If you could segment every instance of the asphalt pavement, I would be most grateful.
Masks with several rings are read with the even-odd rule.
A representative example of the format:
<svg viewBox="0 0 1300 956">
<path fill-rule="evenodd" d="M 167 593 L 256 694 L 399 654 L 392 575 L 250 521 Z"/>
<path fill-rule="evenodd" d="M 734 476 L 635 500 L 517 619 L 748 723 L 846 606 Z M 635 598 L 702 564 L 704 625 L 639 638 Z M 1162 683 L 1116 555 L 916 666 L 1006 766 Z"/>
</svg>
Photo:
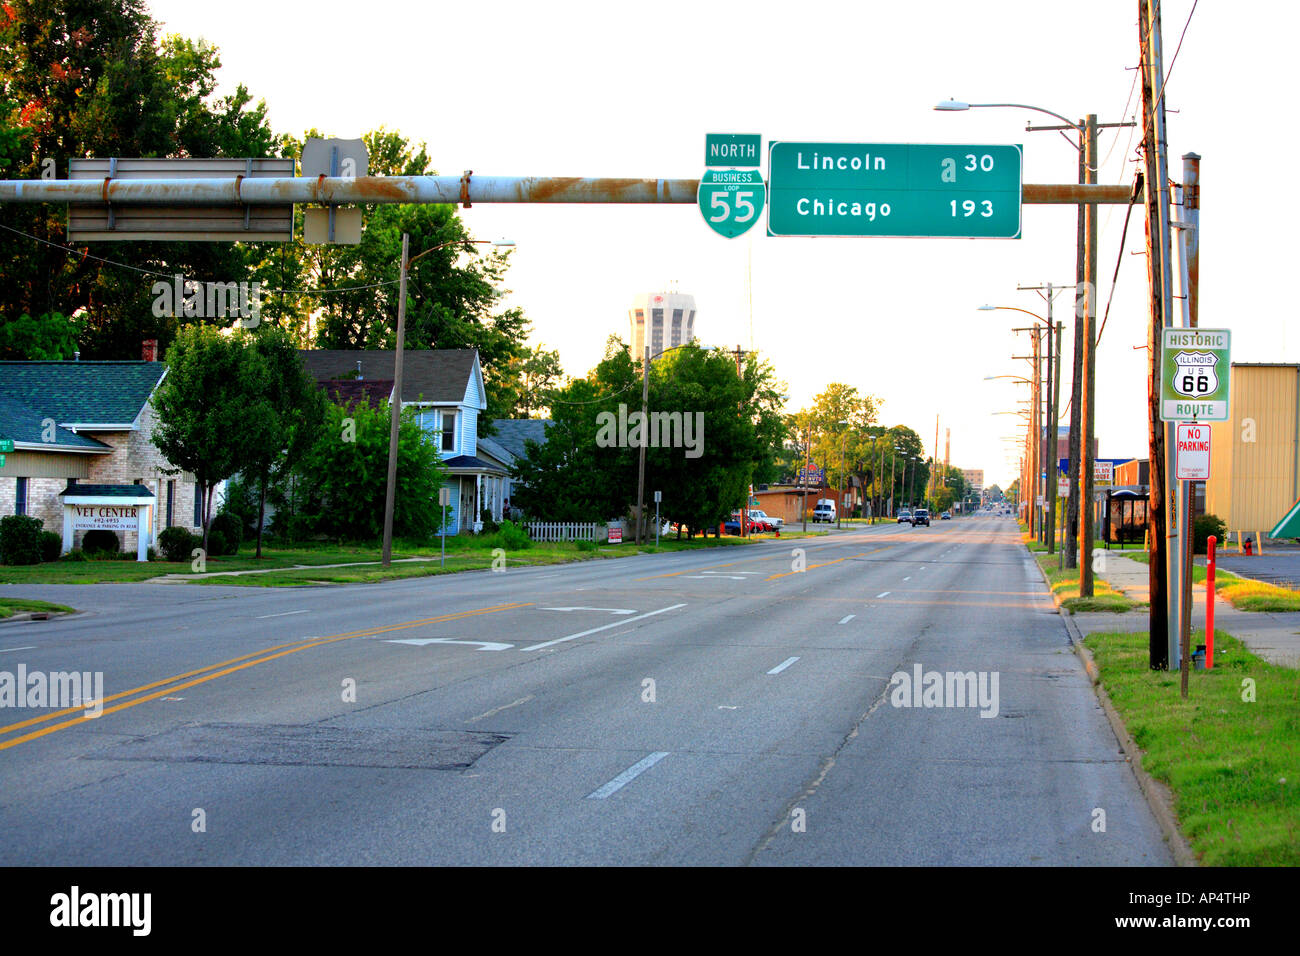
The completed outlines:
<svg viewBox="0 0 1300 956">
<path fill-rule="evenodd" d="M 100 672 L 103 709 L 0 708 L 0 863 L 106 865 L 202 864 L 1033 865 L 1170 865 L 1173 860 L 1012 519 L 964 518 L 926 528 L 886 525 L 736 547 L 335 587 L 269 588 L 134 584 L 0 588 L 1 593 L 58 601 L 84 610 L 77 618 L 0 626 L 0 673 Z"/>
</svg>

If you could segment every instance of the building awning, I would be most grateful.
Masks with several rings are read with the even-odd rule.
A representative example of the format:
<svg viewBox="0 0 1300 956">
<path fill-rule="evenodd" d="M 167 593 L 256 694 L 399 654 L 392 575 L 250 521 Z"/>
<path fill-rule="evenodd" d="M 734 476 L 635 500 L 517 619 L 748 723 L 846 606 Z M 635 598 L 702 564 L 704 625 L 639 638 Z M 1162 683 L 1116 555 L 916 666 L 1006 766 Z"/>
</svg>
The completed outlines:
<svg viewBox="0 0 1300 956">
<path fill-rule="evenodd" d="M 1275 539 L 1290 538 L 1300 538 L 1300 500 L 1298 500 L 1287 513 L 1270 532 L 1268 536 Z"/>
</svg>

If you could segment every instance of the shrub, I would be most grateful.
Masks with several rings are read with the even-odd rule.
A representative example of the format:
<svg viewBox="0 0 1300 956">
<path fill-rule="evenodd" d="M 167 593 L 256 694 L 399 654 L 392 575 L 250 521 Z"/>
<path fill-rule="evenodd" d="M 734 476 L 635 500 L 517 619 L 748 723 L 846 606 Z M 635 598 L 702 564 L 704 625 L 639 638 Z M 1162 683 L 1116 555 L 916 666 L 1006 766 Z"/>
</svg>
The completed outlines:
<svg viewBox="0 0 1300 956">
<path fill-rule="evenodd" d="M 158 536 L 158 544 L 166 560 L 170 562 L 188 562 L 192 556 L 192 550 L 199 545 L 199 539 L 184 527 L 170 527 L 163 530 Z"/>
<path fill-rule="evenodd" d="M 209 527 L 208 535 L 207 539 L 208 543 L 207 555 L 210 557 L 226 555 L 229 544 L 224 533 L 220 530 L 215 528 Z M 201 546 L 202 541 L 201 539 L 197 542 L 196 546 Z"/>
<path fill-rule="evenodd" d="M 240 479 L 228 482 L 224 501 L 217 517 L 229 513 L 238 521 L 241 541 L 248 541 L 255 538 L 258 518 L 258 485 L 256 481 L 248 481 Z M 231 534 L 223 528 L 229 538 Z"/>
<path fill-rule="evenodd" d="M 597 544 L 595 541 L 585 540 L 577 540 L 575 543 L 576 549 L 581 552 L 593 552 L 597 550 Z"/>
<path fill-rule="evenodd" d="M 520 550 L 530 548 L 532 543 L 524 529 L 509 520 L 502 522 L 499 528 L 500 538 L 506 550 Z"/>
<path fill-rule="evenodd" d="M 237 554 L 242 538 L 242 524 L 238 516 L 227 511 L 222 511 L 212 518 L 209 527 L 209 554 L 213 556 L 232 555 Z M 221 532 L 223 545 L 220 549 L 213 543 L 212 532 Z"/>
<path fill-rule="evenodd" d="M 487 508 L 481 509 L 480 518 L 483 534 L 494 534 L 498 531 L 500 527 L 493 519 L 491 510 Z"/>
<path fill-rule="evenodd" d="M 40 535 L 40 553 L 42 562 L 52 562 L 58 560 L 61 554 L 62 540 L 61 536 L 54 532 L 42 531 Z"/>
<path fill-rule="evenodd" d="M 42 523 L 34 517 L 22 515 L 9 515 L 0 520 L 0 558 L 5 564 L 18 565 L 38 564 L 41 560 L 41 534 L 43 530 Z"/>
<path fill-rule="evenodd" d="M 1193 554 L 1207 554 L 1209 535 L 1215 535 L 1219 546 L 1225 544 L 1226 528 L 1224 522 L 1215 514 L 1205 514 L 1197 517 L 1194 522 L 1193 529 Z"/>
<path fill-rule="evenodd" d="M 88 560 L 84 552 L 80 549 L 74 548 L 68 554 L 61 556 L 60 560 L 70 562 L 84 562 Z"/>
<path fill-rule="evenodd" d="M 105 529 L 95 529 L 86 532 L 83 538 L 82 549 L 88 556 L 106 553 L 115 555 L 121 552 L 121 542 L 116 532 Z"/>
</svg>

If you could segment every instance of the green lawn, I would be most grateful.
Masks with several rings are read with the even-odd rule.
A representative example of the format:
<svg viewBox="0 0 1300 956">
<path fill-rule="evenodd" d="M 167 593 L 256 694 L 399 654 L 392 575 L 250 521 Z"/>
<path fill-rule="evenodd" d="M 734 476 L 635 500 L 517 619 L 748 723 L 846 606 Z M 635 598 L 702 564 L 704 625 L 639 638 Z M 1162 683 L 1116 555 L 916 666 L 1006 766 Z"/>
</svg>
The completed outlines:
<svg viewBox="0 0 1300 956">
<path fill-rule="evenodd" d="M 61 604 L 29 599 L 0 597 L 0 618 L 7 618 L 18 612 L 38 611 L 61 612 L 75 612 L 76 609 Z"/>
<path fill-rule="evenodd" d="M 1228 634 L 1216 630 L 1214 670 L 1189 672 L 1189 700 L 1180 698 L 1178 671 L 1151 671 L 1148 666 L 1148 636 L 1144 633 L 1093 634 L 1085 639 L 1098 665 L 1101 682 L 1144 755 L 1143 767 L 1172 790 L 1179 824 L 1204 866 L 1300 866 L 1300 671 L 1270 664 L 1253 655 Z M 1245 679 L 1254 681 L 1255 701 L 1243 701 Z M 1203 642 L 1205 632 L 1196 632 L 1192 644 Z"/>
<path fill-rule="evenodd" d="M 299 545 L 283 550 L 264 546 L 262 560 L 252 558 L 252 548 L 245 545 L 237 556 L 208 558 L 201 583 L 235 586 L 287 586 L 317 583 L 351 583 L 418 576 L 491 567 L 499 540 L 494 536 L 475 537 L 466 535 L 447 538 L 445 572 L 439 566 L 440 543 L 393 542 L 393 562 L 419 557 L 428 561 L 395 563 L 386 570 L 378 565 L 335 568 L 320 567 L 326 565 L 381 561 L 379 546 L 367 543 Z M 141 561 L 129 560 L 60 561 L 28 566 L 0 566 L 0 584 L 74 584 L 136 582 L 170 574 L 195 574 L 191 562 Z M 577 543 L 538 543 L 527 549 L 505 552 L 507 567 L 562 562 L 706 548 L 745 546 L 756 540 L 733 537 L 701 539 L 690 540 L 661 539 L 660 545 L 598 544 L 593 548 L 580 548 Z M 258 574 L 228 575 L 220 572 L 249 570 L 270 571 Z M 781 537 L 802 537 L 798 533 Z"/>
<path fill-rule="evenodd" d="M 1300 611 L 1300 591 L 1262 582 L 1248 580 L 1223 569 L 1216 569 L 1215 586 L 1216 594 L 1228 601 L 1238 610 L 1262 612 L 1281 612 Z M 1192 571 L 1194 583 L 1205 583 L 1207 576 L 1207 567 L 1193 564 Z M 1149 565 L 1149 553 L 1137 552 L 1125 556 Z"/>
</svg>

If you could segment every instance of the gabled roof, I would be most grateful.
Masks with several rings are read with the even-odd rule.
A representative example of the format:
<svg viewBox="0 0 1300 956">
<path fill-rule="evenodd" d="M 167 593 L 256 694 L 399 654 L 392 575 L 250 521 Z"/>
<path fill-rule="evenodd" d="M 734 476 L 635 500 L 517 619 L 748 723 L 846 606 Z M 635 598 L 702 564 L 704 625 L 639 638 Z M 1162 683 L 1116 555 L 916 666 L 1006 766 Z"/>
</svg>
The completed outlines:
<svg viewBox="0 0 1300 956">
<path fill-rule="evenodd" d="M 497 432 L 491 439 L 516 458 L 526 457 L 525 443 L 530 440 L 544 445 L 546 439 L 546 429 L 554 423 L 547 419 L 496 419 L 492 422 Z"/>
<path fill-rule="evenodd" d="M 127 429 L 133 425 L 166 372 L 166 366 L 162 363 L 138 361 L 0 361 L 0 398 L 10 399 L 38 413 L 39 418 L 51 417 L 60 425 L 96 425 Z"/>
<path fill-rule="evenodd" d="M 41 450 L 55 451 L 80 450 L 111 452 L 111 446 L 90 437 L 77 434 L 57 425 L 54 429 L 52 442 L 44 441 L 47 431 L 41 422 L 45 417 L 39 411 L 12 399 L 0 396 L 0 437 L 14 440 L 17 451 L 33 450 L 23 446 L 36 445 Z"/>
<path fill-rule="evenodd" d="M 85 497 L 118 497 L 122 498 L 155 497 L 152 491 L 145 486 L 134 484 L 78 484 L 74 485 L 70 484 L 59 493 L 60 497 L 66 495 Z"/>
<path fill-rule="evenodd" d="M 485 455 L 507 467 L 513 464 L 516 457 L 494 440 L 480 435 L 477 439 L 476 450 L 479 455 Z"/>
<path fill-rule="evenodd" d="M 429 350 L 403 349 L 403 382 L 401 399 L 403 403 L 421 402 L 460 404 L 478 367 L 477 351 L 472 349 L 447 349 Z M 362 379 L 394 380 L 395 350 L 299 350 L 309 375 L 318 382 L 354 377 L 360 361 Z"/>
</svg>

